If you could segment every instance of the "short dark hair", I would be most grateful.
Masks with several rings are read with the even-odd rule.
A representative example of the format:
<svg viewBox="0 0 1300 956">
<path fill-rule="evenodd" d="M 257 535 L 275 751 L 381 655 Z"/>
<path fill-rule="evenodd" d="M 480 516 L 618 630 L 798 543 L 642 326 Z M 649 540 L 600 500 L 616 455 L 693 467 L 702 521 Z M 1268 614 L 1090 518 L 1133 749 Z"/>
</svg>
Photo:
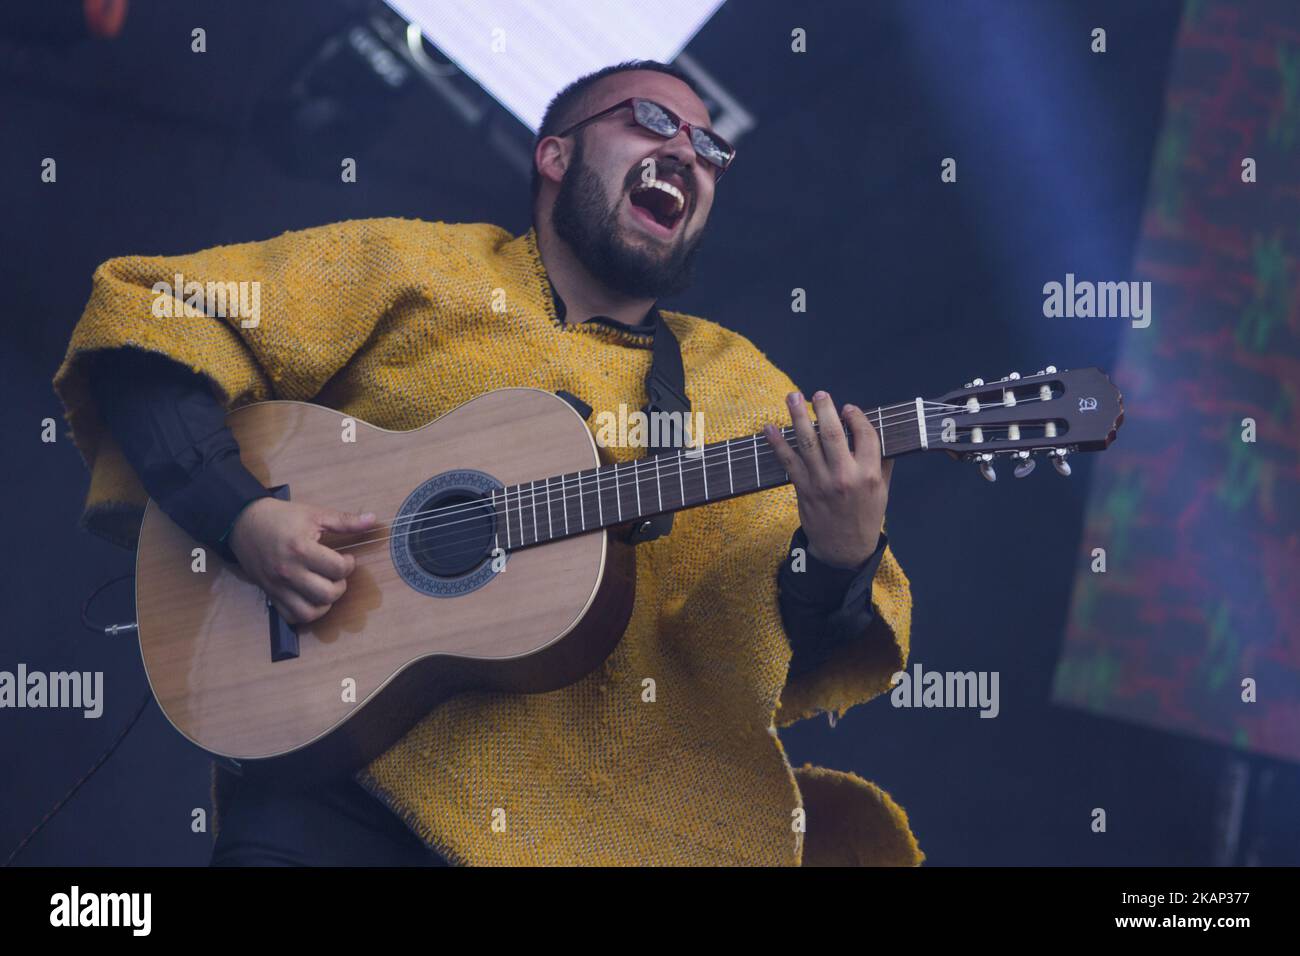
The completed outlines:
<svg viewBox="0 0 1300 956">
<path fill-rule="evenodd" d="M 554 96 L 548 105 L 533 143 L 533 157 L 540 139 L 553 135 L 586 117 L 578 115 L 588 91 L 595 83 L 607 76 L 623 72 L 642 70 L 661 72 L 681 80 L 698 96 L 702 96 L 701 91 L 693 79 L 678 67 L 652 60 L 630 60 L 606 67 L 576 79 Z M 531 175 L 531 195 L 534 204 L 540 192 L 541 180 L 534 158 L 530 158 L 532 166 Z"/>
</svg>

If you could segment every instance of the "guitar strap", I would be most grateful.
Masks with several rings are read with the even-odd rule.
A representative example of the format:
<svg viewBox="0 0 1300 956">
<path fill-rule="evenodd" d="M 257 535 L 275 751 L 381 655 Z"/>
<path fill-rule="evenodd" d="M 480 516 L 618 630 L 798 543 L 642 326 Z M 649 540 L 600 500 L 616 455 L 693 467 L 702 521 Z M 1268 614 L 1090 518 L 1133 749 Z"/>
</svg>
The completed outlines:
<svg viewBox="0 0 1300 956">
<path fill-rule="evenodd" d="M 685 391 L 684 371 L 679 342 L 656 308 L 652 360 L 645 382 L 648 401 L 643 410 L 650 423 L 654 413 L 680 413 L 682 422 L 686 424 L 691 407 L 690 400 Z M 645 520 L 635 525 L 625 539 L 628 543 L 637 544 L 656 539 L 670 533 L 675 513 L 669 512 Z M 567 390 L 557 390 L 557 394 L 570 404 L 585 421 L 591 416 L 592 408 Z M 661 448 L 652 447 L 647 450 L 647 457 L 673 450 L 669 447 Z M 653 429 L 648 429 L 652 435 L 658 433 Z"/>
<path fill-rule="evenodd" d="M 679 343 L 674 333 L 656 309 L 655 327 L 651 365 L 645 380 L 645 385 L 648 401 L 643 410 L 649 422 L 654 422 L 654 413 L 678 413 L 684 429 L 692 405 L 685 389 L 685 376 Z M 637 544 L 656 539 L 670 533 L 675 513 L 669 512 L 638 523 L 625 539 L 630 543 Z M 672 448 L 647 448 L 647 456 L 662 454 Z M 650 436 L 662 432 L 653 428 L 648 428 Z"/>
</svg>

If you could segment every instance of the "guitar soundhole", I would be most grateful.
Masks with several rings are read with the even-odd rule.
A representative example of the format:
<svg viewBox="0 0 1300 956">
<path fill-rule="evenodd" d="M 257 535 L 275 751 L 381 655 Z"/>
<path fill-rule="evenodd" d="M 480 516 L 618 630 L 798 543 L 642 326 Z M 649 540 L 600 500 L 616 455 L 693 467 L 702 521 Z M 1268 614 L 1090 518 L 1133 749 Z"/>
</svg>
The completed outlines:
<svg viewBox="0 0 1300 956">
<path fill-rule="evenodd" d="M 414 520 L 411 530 L 410 550 L 418 565 L 433 575 L 446 578 L 464 575 L 475 569 L 490 556 L 494 531 L 493 511 L 489 502 L 480 496 L 457 492 L 432 497 L 420 503 L 419 510 L 424 516 Z"/>
<path fill-rule="evenodd" d="M 486 586 L 504 566 L 497 561 L 495 570 L 492 552 L 498 538 L 496 511 L 492 503 L 492 495 L 502 495 L 502 485 L 491 476 L 479 471 L 466 469 L 441 473 L 425 481 L 406 498 L 394 518 L 394 534 L 390 537 L 392 562 L 402 579 L 414 589 L 435 598 L 455 598 Z"/>
</svg>

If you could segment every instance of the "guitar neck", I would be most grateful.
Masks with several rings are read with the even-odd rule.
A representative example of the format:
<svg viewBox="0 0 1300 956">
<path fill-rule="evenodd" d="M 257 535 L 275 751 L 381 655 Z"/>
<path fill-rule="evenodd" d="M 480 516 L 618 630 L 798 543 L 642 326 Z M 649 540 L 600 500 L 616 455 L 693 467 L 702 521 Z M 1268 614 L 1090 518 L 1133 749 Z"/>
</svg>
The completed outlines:
<svg viewBox="0 0 1300 956">
<path fill-rule="evenodd" d="M 763 433 L 687 448 L 676 448 L 633 460 L 509 486 L 491 495 L 498 523 L 500 546 L 512 550 L 778 487 L 790 480 Z M 865 411 L 880 437 L 883 455 L 890 458 L 927 448 L 933 421 L 927 424 L 919 401 Z M 792 449 L 796 442 L 793 426 L 786 426 L 781 434 Z M 851 447 L 852 435 L 845 429 Z"/>
</svg>

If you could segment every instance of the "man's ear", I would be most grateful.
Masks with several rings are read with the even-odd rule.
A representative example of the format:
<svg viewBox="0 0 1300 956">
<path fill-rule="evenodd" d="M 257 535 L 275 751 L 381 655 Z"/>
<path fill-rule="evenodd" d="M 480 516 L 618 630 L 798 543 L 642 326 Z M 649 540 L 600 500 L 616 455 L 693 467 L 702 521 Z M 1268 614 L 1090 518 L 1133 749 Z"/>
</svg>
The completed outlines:
<svg viewBox="0 0 1300 956">
<path fill-rule="evenodd" d="M 558 185 L 566 172 L 570 161 L 571 153 L 570 144 L 559 137 L 549 136 L 542 139 L 535 148 L 534 162 L 541 177 Z"/>
</svg>

